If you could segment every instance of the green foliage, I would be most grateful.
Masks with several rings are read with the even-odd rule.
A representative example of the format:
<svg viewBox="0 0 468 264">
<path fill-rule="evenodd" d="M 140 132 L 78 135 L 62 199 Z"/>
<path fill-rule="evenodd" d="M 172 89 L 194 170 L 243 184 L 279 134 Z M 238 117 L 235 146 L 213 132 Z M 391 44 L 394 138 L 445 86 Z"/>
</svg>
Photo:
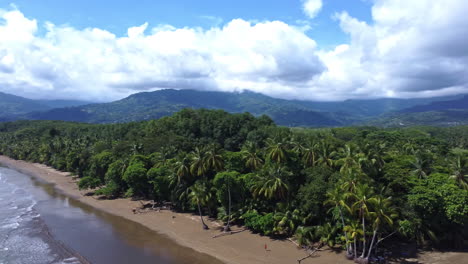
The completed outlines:
<svg viewBox="0 0 468 264">
<path fill-rule="evenodd" d="M 350 254 L 372 255 L 371 243 L 396 232 L 391 238 L 414 241 L 424 245 L 466 247 L 468 191 L 465 186 L 467 171 L 468 127 L 439 128 L 425 127 L 402 129 L 383 129 L 368 127 L 313 129 L 276 127 L 267 116 L 257 118 L 249 114 L 229 114 L 223 111 L 185 109 L 172 116 L 150 121 L 122 124 L 97 125 L 48 121 L 22 121 L 0 124 L 0 153 L 13 158 L 43 163 L 58 169 L 68 171 L 80 177 L 79 189 L 94 189 L 95 194 L 110 198 L 125 197 L 152 199 L 156 201 L 171 201 L 176 210 L 197 212 L 203 220 L 204 213 L 234 224 L 244 224 L 249 228 L 262 234 L 286 237 L 293 236 L 302 244 L 320 243 L 332 246 L 339 244 Z M 359 252 L 349 252 L 356 247 Z"/>
<path fill-rule="evenodd" d="M 98 187 L 102 185 L 101 181 L 98 179 L 90 176 L 86 176 L 88 177 L 81 178 L 79 182 L 78 181 L 78 186 L 80 190 L 87 189 L 93 189 Z"/>
<path fill-rule="evenodd" d="M 427 179 L 419 180 L 417 181 L 408 198 L 409 205 L 424 219 L 441 221 L 448 224 L 452 223 L 464 225 L 468 223 L 468 193 L 465 191 L 457 187 L 455 183 L 451 181 L 448 175 L 438 173 L 430 175 Z"/>
<path fill-rule="evenodd" d="M 129 166 L 126 170 L 122 178 L 133 191 L 134 195 L 136 195 L 135 194 L 144 196 L 145 193 L 148 188 L 147 183 L 147 179 L 146 175 L 147 171 L 144 164 L 140 162 L 135 162 Z"/>
<path fill-rule="evenodd" d="M 325 212 L 323 209 L 323 202 L 326 198 L 326 193 L 329 188 L 327 178 L 331 176 L 332 172 L 331 170 L 323 167 L 315 167 L 305 170 L 307 182 L 299 188 L 297 196 L 298 201 L 301 205 L 302 211 L 307 212 L 312 215 L 312 218 L 317 221 L 325 216 Z"/>
<path fill-rule="evenodd" d="M 272 233 L 275 225 L 275 221 L 273 213 L 269 213 L 264 215 L 261 215 L 254 211 L 245 214 L 241 217 L 245 220 L 244 221 L 245 226 L 251 229 L 255 232 L 262 233 L 260 234 L 268 235 Z"/>
<path fill-rule="evenodd" d="M 170 198 L 170 181 L 168 175 L 170 175 L 170 172 L 168 168 L 164 167 L 154 167 L 149 170 L 148 170 L 147 174 L 148 182 L 153 185 L 152 195 L 151 196 L 156 200 L 162 201 L 171 199 Z"/>
</svg>

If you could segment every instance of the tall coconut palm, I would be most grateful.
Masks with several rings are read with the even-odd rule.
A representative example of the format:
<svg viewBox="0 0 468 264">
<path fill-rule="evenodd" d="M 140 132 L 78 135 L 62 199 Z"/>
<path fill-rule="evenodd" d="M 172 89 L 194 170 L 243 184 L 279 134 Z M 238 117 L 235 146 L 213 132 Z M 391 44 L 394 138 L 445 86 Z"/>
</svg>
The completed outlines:
<svg viewBox="0 0 468 264">
<path fill-rule="evenodd" d="M 350 210 L 351 210 L 347 203 L 346 202 L 345 193 L 343 189 L 339 187 L 337 187 L 331 191 L 327 192 L 326 197 L 327 195 L 327 200 L 323 203 L 326 205 L 333 205 L 332 209 L 336 207 L 339 211 L 344 233 L 345 234 L 346 246 L 348 254 L 350 253 L 351 249 L 347 231 L 346 231 L 345 227 L 345 223 L 343 211 L 345 209 L 349 211 Z"/>
<path fill-rule="evenodd" d="M 292 151 L 300 156 L 302 153 L 305 147 L 303 143 L 305 141 L 301 138 L 294 138 L 293 136 L 289 142 L 289 146 Z"/>
<path fill-rule="evenodd" d="M 322 140 L 318 145 L 319 157 L 317 161 L 319 164 L 330 167 L 330 168 L 333 167 L 334 163 L 334 161 L 333 157 L 335 156 L 335 152 L 333 151 L 332 150 L 330 144 L 329 145 L 326 141 Z"/>
<path fill-rule="evenodd" d="M 209 200 L 211 198 L 205 184 L 200 182 L 196 182 L 193 186 L 189 187 L 189 198 L 192 204 L 197 205 L 202 225 L 203 229 L 205 230 L 209 229 L 207 225 L 205 224 L 202 213 L 201 208 L 201 206 L 206 204 Z"/>
<path fill-rule="evenodd" d="M 371 206 L 372 210 L 370 213 L 370 218 L 372 219 L 373 233 L 372 239 L 368 250 L 367 259 L 370 257 L 374 244 L 376 236 L 382 224 L 386 224 L 389 226 L 393 226 L 393 220 L 398 216 L 396 209 L 392 206 L 391 202 L 391 198 L 385 198 L 381 196 L 376 196 L 369 199 L 368 202 Z"/>
<path fill-rule="evenodd" d="M 353 245 L 354 253 L 353 251 L 354 258 L 357 258 L 357 241 L 359 237 L 363 235 L 363 231 L 360 227 L 359 221 L 352 221 L 349 225 L 345 227 L 345 230 L 349 233 L 350 237 L 353 241 Z"/>
<path fill-rule="evenodd" d="M 413 165 L 414 169 L 411 173 L 421 179 L 424 178 L 426 178 L 429 172 L 429 161 L 423 157 L 417 156 L 414 162 L 412 162 L 412 167 Z"/>
<path fill-rule="evenodd" d="M 223 170 L 224 168 L 224 160 L 222 155 L 218 148 L 214 145 L 210 145 L 205 154 L 204 158 L 204 162 L 208 170 L 215 170 L 213 171 L 219 172 Z"/>
<path fill-rule="evenodd" d="M 286 177 L 290 176 L 290 172 L 289 172 L 283 167 L 277 165 L 271 168 L 262 176 L 257 177 L 256 181 L 252 189 L 252 193 L 256 196 L 262 196 L 268 199 L 274 199 L 272 198 L 281 199 L 286 199 L 289 189 L 289 187 L 285 180 Z"/>
<path fill-rule="evenodd" d="M 176 176 L 177 182 L 175 183 L 180 184 L 182 180 L 189 178 L 191 174 L 190 172 L 190 168 L 191 164 L 190 165 L 190 160 L 186 155 L 182 155 L 178 157 L 177 157 L 176 161 L 174 165 L 174 171 Z"/>
<path fill-rule="evenodd" d="M 468 165 L 467 158 L 466 158 L 461 155 L 456 155 L 451 164 L 452 174 L 450 177 L 456 181 L 459 185 L 461 187 L 466 190 L 468 190 Z"/>
<path fill-rule="evenodd" d="M 304 165 L 304 167 L 311 167 L 315 165 L 317 160 L 317 144 L 311 139 L 303 146 L 301 151 L 302 157 L 302 161 Z"/>
<path fill-rule="evenodd" d="M 191 159 L 190 172 L 192 175 L 199 176 L 205 176 L 205 175 L 208 170 L 205 157 L 206 157 L 205 151 L 197 147 L 196 147 L 194 151 L 191 154 Z"/>
<path fill-rule="evenodd" d="M 350 198 L 351 196 L 355 201 L 352 207 L 358 211 L 362 222 L 363 238 L 363 249 L 362 254 L 359 258 L 364 258 L 366 250 L 366 225 L 365 220 L 369 211 L 368 209 L 369 199 L 372 198 L 374 193 L 372 188 L 370 187 L 366 184 L 362 184 L 356 186 L 355 192 L 350 194 Z"/>
<path fill-rule="evenodd" d="M 260 156 L 259 157 L 259 152 L 257 148 L 254 143 L 249 141 L 244 146 L 241 153 L 245 162 L 246 167 L 252 170 L 256 170 L 260 169 L 264 162 Z"/>
<path fill-rule="evenodd" d="M 288 145 L 286 142 L 282 141 L 276 141 L 272 139 L 268 139 L 267 142 L 267 156 L 270 160 L 275 162 L 278 163 L 283 163 L 287 161 L 288 157 L 287 148 L 288 150 Z"/>
<path fill-rule="evenodd" d="M 340 166 L 340 172 L 343 174 L 350 174 L 354 171 L 361 171 L 361 166 L 366 160 L 365 155 L 358 150 L 357 147 L 347 144 L 344 147 L 339 149 L 339 154 L 343 157 L 336 161 L 336 164 Z"/>
<path fill-rule="evenodd" d="M 228 217 L 226 226 L 224 228 L 224 232 L 230 231 L 230 226 L 232 215 L 231 211 L 232 207 L 231 187 L 236 185 L 237 180 L 241 174 L 235 171 L 226 171 L 224 172 L 217 173 L 213 181 L 214 186 L 216 189 L 219 202 L 227 209 L 227 217 Z M 227 206 L 225 203 L 225 190 L 227 190 L 227 199 L 228 197 Z"/>
<path fill-rule="evenodd" d="M 361 149 L 366 158 L 366 167 L 369 169 L 373 169 L 378 172 L 382 171 L 383 167 L 385 164 L 385 160 L 384 160 L 386 145 L 385 143 L 379 144 L 374 144 L 366 143 Z"/>
<path fill-rule="evenodd" d="M 231 230 L 230 228 L 231 218 L 232 217 L 231 210 L 232 206 L 231 191 L 231 181 L 230 177 L 225 177 L 227 178 L 226 181 L 228 193 L 228 220 L 226 225 L 224 228 L 224 232 L 227 232 Z"/>
</svg>

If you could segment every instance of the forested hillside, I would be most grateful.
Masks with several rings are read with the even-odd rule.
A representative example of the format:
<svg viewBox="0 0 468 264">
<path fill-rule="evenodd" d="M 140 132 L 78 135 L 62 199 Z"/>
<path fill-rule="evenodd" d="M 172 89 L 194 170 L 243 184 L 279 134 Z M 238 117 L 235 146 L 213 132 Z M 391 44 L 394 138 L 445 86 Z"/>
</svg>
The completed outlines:
<svg viewBox="0 0 468 264">
<path fill-rule="evenodd" d="M 10 120 L 53 120 L 95 123 L 119 123 L 158 119 L 162 117 L 171 115 L 185 108 L 196 109 L 218 109 L 233 113 L 240 113 L 249 112 L 255 116 L 266 115 L 272 118 L 275 124 L 292 127 L 335 127 L 368 124 L 379 126 L 401 126 L 420 125 L 449 126 L 467 124 L 468 116 L 465 103 L 467 97 L 458 96 L 427 98 L 401 99 L 391 98 L 364 100 L 348 100 L 341 102 L 326 102 L 287 100 L 269 97 L 262 94 L 247 91 L 235 93 L 207 91 L 166 89 L 152 92 L 138 93 L 117 101 L 106 103 L 86 104 L 86 102 L 67 100 L 31 100 L 10 95 L 0 96 L 0 109 L 4 110 L 0 115 L 0 122 Z M 10 97 L 23 102 L 11 105 Z M 437 119 L 426 118 L 431 116 L 435 110 Z"/>
<path fill-rule="evenodd" d="M 67 107 L 83 105 L 89 103 L 87 102 L 72 100 L 34 100 L 21 97 L 5 93 L 0 92 L 0 122 L 18 119 L 19 117 L 31 112 L 37 112 L 46 111 L 55 108 Z"/>
<path fill-rule="evenodd" d="M 468 125 L 468 96 L 464 96 L 464 97 L 452 100 L 437 101 L 427 104 L 419 105 L 404 109 L 393 113 L 389 113 L 368 122 L 366 124 L 384 127 L 405 127 L 418 125 L 437 126 L 447 126 Z"/>
<path fill-rule="evenodd" d="M 453 126 L 468 125 L 468 110 L 460 109 L 454 109 L 452 110 L 426 111 L 424 112 L 409 112 L 388 114 L 365 123 L 368 125 L 383 127 L 407 127 L 423 125 L 426 126 L 433 126 L 446 127 Z"/>
<path fill-rule="evenodd" d="M 158 120 L 123 124 L 96 125 L 49 121 L 23 121 L 0 124 L 0 153 L 13 158 L 43 163 L 60 170 L 72 172 L 80 177 L 79 187 L 97 189 L 96 194 L 110 198 L 119 197 L 149 198 L 159 202 L 170 201 L 178 211 L 190 211 L 224 220 L 227 230 L 232 223 L 244 225 L 255 232 L 276 237 L 293 237 L 301 244 L 319 243 L 331 246 L 341 245 L 350 257 L 355 256 L 364 262 L 377 251 L 399 241 L 413 242 L 423 246 L 466 248 L 468 233 L 468 127 L 439 128 L 425 127 L 402 129 L 381 129 L 370 127 L 319 129 L 292 129 L 276 126 L 266 115 L 256 118 L 249 114 L 229 114 L 223 111 L 188 109 Z"/>
<path fill-rule="evenodd" d="M 235 93 L 188 90 L 176 90 L 168 89 L 152 92 L 138 93 L 114 102 L 102 104 L 94 104 L 78 107 L 55 109 L 49 111 L 32 113 L 26 116 L 26 119 L 72 121 L 94 123 L 117 123 L 156 119 L 170 115 L 185 108 L 200 109 L 219 109 L 234 113 L 241 113 L 248 112 L 256 116 L 264 114 L 269 116 L 278 124 L 288 126 L 339 126 L 352 120 L 351 116 L 339 115 L 315 111 L 295 101 L 272 98 L 261 94 L 251 92 Z"/>
<path fill-rule="evenodd" d="M 29 99 L 0 92 L 0 120 L 2 118 L 6 119 L 14 116 L 23 114 L 28 113 L 34 111 L 41 111 L 51 109 L 45 105 Z"/>
<path fill-rule="evenodd" d="M 406 109 L 404 109 L 400 112 L 407 113 L 418 112 L 437 111 L 441 111 L 457 109 L 462 110 L 468 110 L 468 97 L 466 94 L 464 97 L 453 100 L 436 101 L 428 104 L 414 106 Z"/>
</svg>

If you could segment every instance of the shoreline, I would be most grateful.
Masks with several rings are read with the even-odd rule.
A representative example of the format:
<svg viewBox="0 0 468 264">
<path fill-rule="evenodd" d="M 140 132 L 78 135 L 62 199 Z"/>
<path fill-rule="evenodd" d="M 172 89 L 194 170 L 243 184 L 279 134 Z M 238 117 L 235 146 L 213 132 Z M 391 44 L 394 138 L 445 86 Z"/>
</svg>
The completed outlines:
<svg viewBox="0 0 468 264">
<path fill-rule="evenodd" d="M 297 260 L 308 255 L 305 251 L 297 248 L 294 244 L 286 240 L 277 240 L 264 236 L 257 235 L 248 231 L 216 238 L 211 237 L 221 233 L 222 224 L 216 221 L 206 219 L 206 223 L 211 229 L 207 231 L 202 230 L 199 216 L 188 213 L 177 213 L 170 211 L 153 212 L 142 214 L 133 214 L 132 209 L 141 206 L 140 201 L 132 201 L 126 197 L 112 200 L 99 200 L 92 196 L 85 196 L 83 192 L 79 190 L 76 183 L 69 173 L 58 171 L 45 165 L 18 160 L 14 160 L 0 154 L 0 163 L 10 168 L 45 182 L 53 185 L 56 190 L 73 199 L 86 204 L 96 209 L 137 223 L 171 239 L 181 245 L 211 256 L 227 264 L 248 264 L 263 263 L 274 264 L 297 263 Z M 452 263 L 468 257 L 468 253 L 450 252 L 423 252 L 415 263 L 431 263 L 435 264 Z M 346 260 L 344 255 L 325 249 L 321 251 L 317 251 L 316 256 L 303 260 L 301 264 L 321 264 L 334 263 L 338 264 L 353 263 L 352 261 Z M 268 251 L 263 248 L 267 245 Z"/>
<path fill-rule="evenodd" d="M 294 244 L 286 240 L 275 240 L 265 236 L 254 234 L 247 230 L 243 232 L 216 238 L 211 238 L 222 232 L 218 229 L 223 226 L 218 222 L 210 220 L 205 217 L 205 221 L 210 228 L 208 231 L 202 230 L 199 216 L 188 213 L 177 213 L 165 210 L 142 214 L 133 214 L 132 209 L 141 205 L 139 201 L 133 201 L 127 198 L 120 198 L 112 200 L 99 200 L 91 196 L 85 196 L 83 191 L 79 191 L 76 183 L 68 172 L 62 172 L 41 164 L 11 159 L 5 156 L 0 156 L 0 164 L 42 181 L 53 185 L 56 190 L 65 195 L 107 213 L 124 218 L 142 225 L 158 233 L 167 237 L 181 245 L 211 256 L 227 264 L 245 264 L 268 263 L 274 264 L 297 263 L 297 259 L 307 256 L 305 251 L 297 248 Z M 301 262 L 304 264 L 349 263 L 343 256 L 327 250 L 317 252 L 317 257 L 310 258 Z M 265 243 L 269 247 L 267 252 L 264 248 Z"/>
</svg>

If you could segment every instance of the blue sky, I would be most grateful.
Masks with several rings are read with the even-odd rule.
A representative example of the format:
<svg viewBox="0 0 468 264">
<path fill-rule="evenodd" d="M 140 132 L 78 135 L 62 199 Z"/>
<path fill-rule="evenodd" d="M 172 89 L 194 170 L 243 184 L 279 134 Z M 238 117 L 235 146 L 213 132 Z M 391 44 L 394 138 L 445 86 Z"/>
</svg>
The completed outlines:
<svg viewBox="0 0 468 264">
<path fill-rule="evenodd" d="M 178 28 L 185 27 L 199 27 L 208 28 L 214 26 L 218 26 L 237 18 L 252 21 L 279 20 L 291 24 L 310 23 L 311 27 L 307 34 L 315 39 L 319 45 L 330 47 L 344 42 L 349 39 L 342 31 L 333 16 L 338 12 L 346 11 L 352 16 L 364 21 L 371 22 L 370 2 L 365 0 L 325 0 L 321 11 L 316 18 L 310 19 L 303 13 L 301 0 L 230 0 L 226 1 L 212 0 L 201 0 L 197 1 L 189 0 L 140 0 L 136 1 L 120 0 L 78 0 L 74 1 L 62 0 L 17 0 L 9 3 L 3 3 L 0 8 L 8 9 L 12 3 L 28 17 L 37 19 L 39 23 L 49 21 L 55 24 L 67 24 L 77 28 L 95 27 L 107 30 L 121 36 L 126 34 L 127 28 L 140 25 L 147 22 L 152 26 L 160 24 L 168 24 Z"/>
<path fill-rule="evenodd" d="M 119 99 L 134 93 L 168 88 L 229 91 L 249 90 L 280 98 L 311 100 L 340 100 L 390 97 L 395 98 L 429 97 L 468 93 L 468 0 L 273 0 L 201 1 L 112 0 L 0 0 L 0 91 L 31 98 L 74 99 L 105 101 Z"/>
</svg>

